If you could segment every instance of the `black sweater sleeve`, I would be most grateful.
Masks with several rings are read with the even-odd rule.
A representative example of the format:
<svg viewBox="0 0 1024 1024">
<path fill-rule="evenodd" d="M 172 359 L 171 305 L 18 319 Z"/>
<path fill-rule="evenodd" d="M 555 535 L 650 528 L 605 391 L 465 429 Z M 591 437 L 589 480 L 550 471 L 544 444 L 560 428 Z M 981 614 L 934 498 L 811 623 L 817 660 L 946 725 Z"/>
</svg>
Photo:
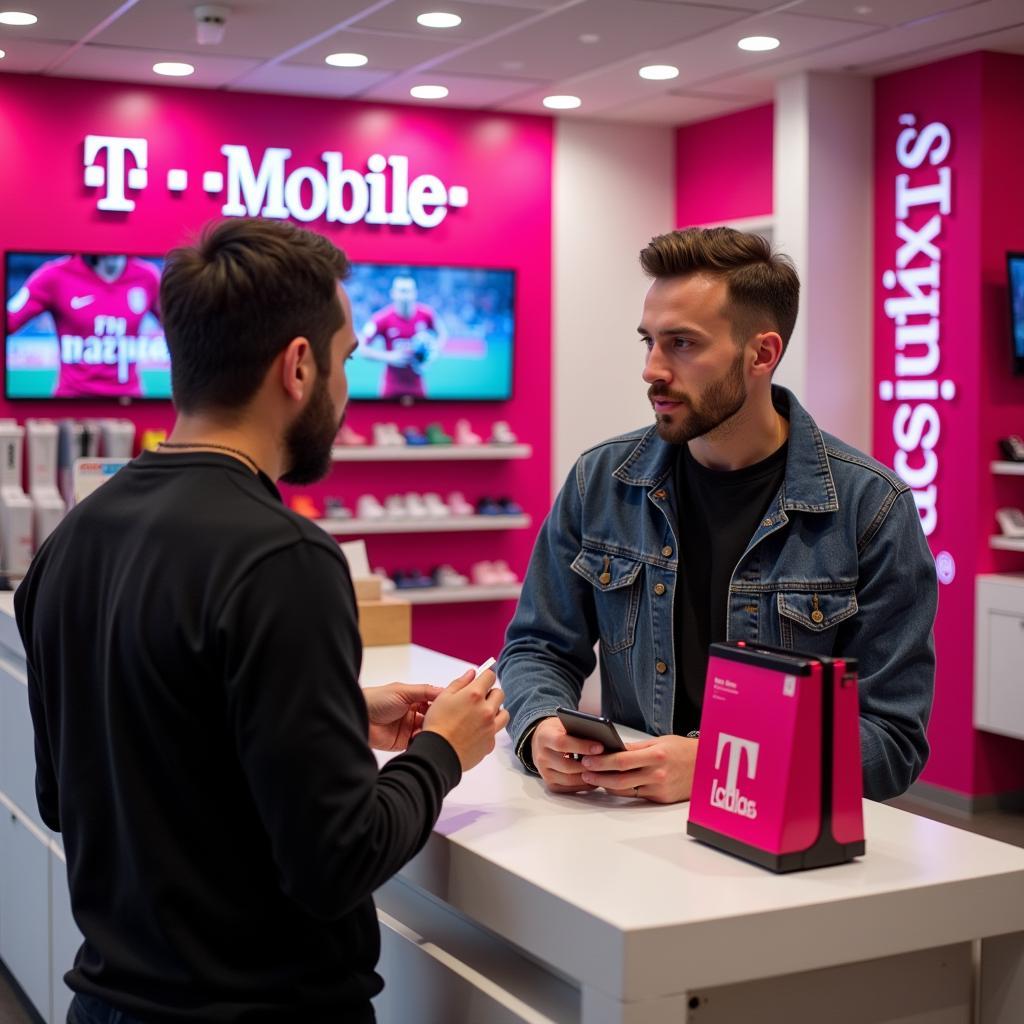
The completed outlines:
<svg viewBox="0 0 1024 1024">
<path fill-rule="evenodd" d="M 446 740 L 434 734 L 421 734 L 381 771 L 369 747 L 367 709 L 358 681 L 361 652 L 353 590 L 342 556 L 318 545 L 300 541 L 262 560 L 236 587 L 219 617 L 217 645 L 223 655 L 228 721 L 258 814 L 266 828 L 283 891 L 318 918 L 333 919 L 345 914 L 403 866 L 424 845 L 439 814 L 443 797 L 460 780 L 459 760 Z"/>
</svg>

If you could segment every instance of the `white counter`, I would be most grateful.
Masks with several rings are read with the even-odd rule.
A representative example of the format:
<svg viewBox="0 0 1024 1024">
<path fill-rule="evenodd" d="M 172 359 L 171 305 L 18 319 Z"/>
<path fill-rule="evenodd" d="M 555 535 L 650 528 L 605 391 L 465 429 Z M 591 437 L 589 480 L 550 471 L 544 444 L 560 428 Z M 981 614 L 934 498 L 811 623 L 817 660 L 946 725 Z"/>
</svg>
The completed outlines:
<svg viewBox="0 0 1024 1024">
<path fill-rule="evenodd" d="M 494 754 L 468 774 L 448 798 L 428 846 L 380 896 L 386 910 L 389 887 L 427 896 L 498 936 L 580 992 L 578 1019 L 587 1022 L 685 1020 L 741 1020 L 744 1006 L 760 1021 L 803 1019 L 792 1014 L 817 980 L 830 979 L 814 1020 L 896 1020 L 895 1009 L 942 1012 L 913 1020 L 968 1020 L 971 996 L 970 945 L 975 939 L 1012 934 L 986 950 L 993 955 L 984 976 L 984 1021 L 1024 1022 L 1024 850 L 871 802 L 865 802 L 867 856 L 849 864 L 779 876 L 707 847 L 685 836 L 687 805 L 662 806 L 595 793 L 576 796 L 553 795 L 521 770 L 504 736 Z M 414 647 L 367 650 L 362 681 L 367 685 L 392 680 L 444 683 L 466 668 L 463 663 Z M 787 997 L 778 982 L 736 986 L 804 973 Z M 835 971 L 835 967 L 876 960 L 872 965 Z"/>
<path fill-rule="evenodd" d="M 496 750 L 450 794 L 426 849 L 376 895 L 383 932 L 381 969 L 388 986 L 377 1002 L 380 1024 L 575 1024 L 655 1024 L 685 1021 L 772 1024 L 881 1022 L 1019 1024 L 1024 1020 L 1024 851 L 877 804 L 865 803 L 867 855 L 851 864 L 778 876 L 704 846 L 685 836 L 686 804 L 665 807 L 603 795 L 554 796 L 521 770 L 503 736 Z M 32 800 L 32 748 L 22 656 L 10 612 L 12 595 L 0 593 L 0 799 L 9 814 L 0 815 L 0 954 L 47 1021 L 62 1022 L 68 994 L 60 979 L 79 939 L 70 916 L 60 847 L 42 826 Z M 367 649 L 362 682 L 449 682 L 469 664 L 414 646 Z M 981 976 L 973 959 L 972 941 L 980 940 Z"/>
</svg>

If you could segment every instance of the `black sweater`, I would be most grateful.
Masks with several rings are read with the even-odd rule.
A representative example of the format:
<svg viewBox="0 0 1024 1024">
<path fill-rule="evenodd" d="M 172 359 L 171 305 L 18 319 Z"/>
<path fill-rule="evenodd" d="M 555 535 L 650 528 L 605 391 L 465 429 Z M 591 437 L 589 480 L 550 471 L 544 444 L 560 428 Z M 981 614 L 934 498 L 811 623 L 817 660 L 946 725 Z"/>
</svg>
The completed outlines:
<svg viewBox="0 0 1024 1024">
<path fill-rule="evenodd" d="M 144 453 L 68 514 L 37 555 L 14 601 L 25 648 L 36 745 L 38 801 L 43 820 L 64 837 L 73 912 L 85 941 L 67 978 L 69 985 L 148 1021 L 373 1020 L 368 1000 L 379 991 L 379 935 L 371 894 L 422 847 L 460 770 L 454 750 L 439 735 L 424 733 L 380 771 L 367 744 L 367 710 L 358 683 L 361 655 L 354 596 L 345 561 L 336 544 L 316 526 L 285 508 L 273 483 L 226 455 Z"/>
</svg>

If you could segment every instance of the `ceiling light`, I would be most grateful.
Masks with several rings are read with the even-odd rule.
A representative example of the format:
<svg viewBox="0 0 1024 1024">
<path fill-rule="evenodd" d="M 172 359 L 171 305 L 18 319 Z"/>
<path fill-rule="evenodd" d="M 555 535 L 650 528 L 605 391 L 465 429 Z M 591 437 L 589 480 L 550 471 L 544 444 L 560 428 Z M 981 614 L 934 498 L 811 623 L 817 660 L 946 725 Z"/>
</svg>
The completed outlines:
<svg viewBox="0 0 1024 1024">
<path fill-rule="evenodd" d="M 357 53 L 332 53 L 325 58 L 325 63 L 332 66 L 350 68 L 365 66 L 368 62 L 368 56 Z"/>
<path fill-rule="evenodd" d="M 428 100 L 444 98 L 448 96 L 449 92 L 448 88 L 440 85 L 419 85 L 411 88 L 409 94 L 415 98 Z"/>
<path fill-rule="evenodd" d="M 582 102 L 579 97 L 570 95 L 554 95 L 543 98 L 543 105 L 550 109 L 574 109 L 580 107 Z"/>
<path fill-rule="evenodd" d="M 5 12 L 0 12 L 0 24 L 11 26 L 26 26 L 34 24 L 38 21 L 37 16 L 29 13 L 14 11 L 9 11 Z"/>
<path fill-rule="evenodd" d="M 456 14 L 444 12 L 428 12 L 418 16 L 416 20 L 422 26 L 430 28 L 452 28 L 461 24 L 462 18 Z"/>
<path fill-rule="evenodd" d="M 6 52 L 4 50 L 0 50 L 0 59 L 2 59 L 6 56 Z"/>
<path fill-rule="evenodd" d="M 638 73 L 640 77 L 649 80 L 667 80 L 676 78 L 679 74 L 679 68 L 669 65 L 650 65 L 641 68 Z"/>
<path fill-rule="evenodd" d="M 748 51 L 766 51 L 776 49 L 780 44 L 780 40 L 774 37 L 768 36 L 753 36 L 742 38 L 737 44 L 739 48 Z"/>
<path fill-rule="evenodd" d="M 601 36 L 595 33 L 586 33 L 579 36 L 579 40 L 581 43 L 589 45 L 599 43 Z"/>
<path fill-rule="evenodd" d="M 171 77 L 185 77 L 193 74 L 195 70 L 194 66 L 188 63 L 180 62 L 159 62 L 153 65 L 153 71 L 160 75 Z"/>
</svg>

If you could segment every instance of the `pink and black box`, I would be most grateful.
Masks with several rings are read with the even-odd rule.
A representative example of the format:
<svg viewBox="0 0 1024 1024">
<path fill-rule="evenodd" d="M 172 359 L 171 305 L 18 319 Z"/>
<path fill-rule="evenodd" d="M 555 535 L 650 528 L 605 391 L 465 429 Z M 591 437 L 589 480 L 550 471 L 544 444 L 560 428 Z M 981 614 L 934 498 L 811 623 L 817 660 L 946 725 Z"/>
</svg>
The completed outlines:
<svg viewBox="0 0 1024 1024">
<path fill-rule="evenodd" d="M 863 797 L 856 660 L 805 655 L 740 641 L 711 645 L 687 833 L 703 842 L 779 873 L 843 863 L 864 854 Z"/>
</svg>

